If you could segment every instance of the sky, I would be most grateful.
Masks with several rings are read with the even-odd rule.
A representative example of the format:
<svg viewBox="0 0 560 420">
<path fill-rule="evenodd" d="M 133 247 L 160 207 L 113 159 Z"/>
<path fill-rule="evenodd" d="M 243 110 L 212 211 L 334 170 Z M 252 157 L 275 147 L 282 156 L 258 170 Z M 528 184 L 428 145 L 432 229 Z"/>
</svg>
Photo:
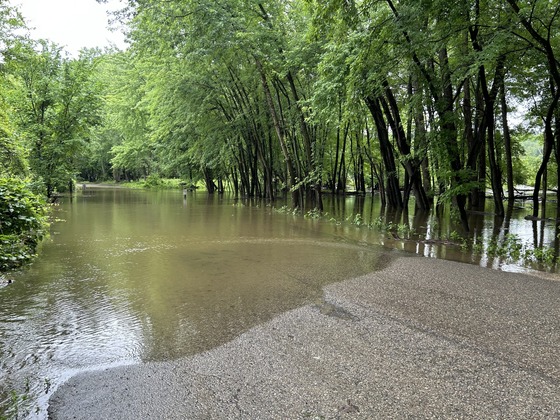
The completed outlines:
<svg viewBox="0 0 560 420">
<path fill-rule="evenodd" d="M 77 56 L 78 51 L 85 47 L 104 47 L 113 44 L 123 50 L 126 46 L 122 33 L 108 31 L 109 20 L 106 10 L 119 8 L 119 0 L 110 0 L 108 4 L 100 4 L 93 0 L 9 0 L 13 6 L 18 6 L 29 26 L 36 28 L 31 32 L 33 39 L 46 38 L 61 46 L 73 56 Z"/>
</svg>

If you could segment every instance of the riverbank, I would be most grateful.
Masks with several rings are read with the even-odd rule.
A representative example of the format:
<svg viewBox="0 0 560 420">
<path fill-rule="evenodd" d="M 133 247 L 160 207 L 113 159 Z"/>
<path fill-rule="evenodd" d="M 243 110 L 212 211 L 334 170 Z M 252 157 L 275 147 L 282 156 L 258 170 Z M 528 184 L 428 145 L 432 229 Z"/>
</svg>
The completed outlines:
<svg viewBox="0 0 560 420">
<path fill-rule="evenodd" d="M 213 350 L 179 360 L 109 369 L 77 375 L 58 388 L 50 402 L 49 414 L 52 419 L 119 418 L 185 418 L 196 419 L 219 418 L 392 418 L 396 417 L 481 418 L 560 418 L 560 319 L 557 315 L 560 304 L 560 282 L 532 276 L 495 271 L 469 265 L 416 257 L 400 257 L 381 271 L 325 287 L 324 300 L 290 311 L 248 331 L 232 341 Z"/>
<path fill-rule="evenodd" d="M 76 187 L 80 189 L 89 188 L 112 188 L 143 189 L 166 190 L 173 190 L 182 189 L 195 190 L 199 188 L 198 186 L 189 184 L 187 187 L 185 181 L 178 179 L 167 179 L 156 177 L 149 177 L 146 179 L 135 181 L 105 182 L 98 183 L 86 182 L 77 182 Z"/>
</svg>

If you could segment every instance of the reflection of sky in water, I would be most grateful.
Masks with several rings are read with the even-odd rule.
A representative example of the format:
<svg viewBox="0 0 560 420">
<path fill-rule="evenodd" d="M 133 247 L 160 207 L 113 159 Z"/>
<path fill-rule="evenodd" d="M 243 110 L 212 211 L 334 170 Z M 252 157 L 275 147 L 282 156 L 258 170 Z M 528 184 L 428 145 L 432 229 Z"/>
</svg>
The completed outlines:
<svg viewBox="0 0 560 420">
<path fill-rule="evenodd" d="M 0 291 L 0 352 L 2 363 L 0 391 L 6 393 L 13 389 L 23 393 L 28 382 L 31 401 L 31 415 L 44 419 L 48 396 L 63 379 L 78 371 L 150 360 L 171 359 L 206 350 L 231 339 L 245 330 L 277 314 L 318 298 L 323 284 L 371 272 L 378 263 L 378 250 L 352 245 L 333 232 L 324 233 L 317 225 L 309 226 L 304 219 L 279 216 L 266 209 L 246 207 L 217 202 L 207 207 L 205 200 L 189 200 L 184 208 L 180 194 L 137 191 L 92 191 L 59 207 L 60 218 L 67 220 L 53 224 L 51 241 L 44 244 L 40 258 L 26 271 L 15 276 L 15 284 Z M 38 404 L 41 409 L 37 415 L 33 412 Z"/>
<path fill-rule="evenodd" d="M 0 322 L 2 349 L 2 371 L 0 379 L 5 391 L 17 389 L 20 393 L 27 382 L 31 396 L 42 396 L 38 403 L 44 405 L 50 392 L 69 371 L 77 371 L 98 366 L 130 363 L 138 359 L 142 340 L 143 331 L 123 299 L 113 296 L 104 296 L 100 290 L 92 289 L 89 297 L 80 296 L 84 291 L 71 287 L 83 282 L 89 284 L 96 281 L 92 278 L 66 278 L 62 277 L 51 284 L 45 283 L 38 285 L 33 278 L 18 280 L 8 292 L 14 296 L 10 299 L 11 305 L 3 305 L 0 314 Z M 31 291 L 25 289 L 24 293 L 34 293 L 32 299 L 24 299 L 18 303 L 18 287 L 27 281 L 39 287 Z M 18 320 L 10 319 L 11 315 L 19 310 L 19 305 L 24 305 Z M 38 417 L 46 415 L 40 410 Z"/>
<path fill-rule="evenodd" d="M 58 216 L 66 221 L 53 224 L 51 241 L 44 245 L 40 257 L 29 269 L 15 277 L 16 283 L 0 290 L 0 393 L 15 389 L 22 393 L 28 381 L 33 406 L 45 407 L 49 393 L 61 380 L 78 371 L 141 361 L 172 359 L 209 349 L 231 339 L 247 329 L 277 314 L 320 298 L 322 285 L 371 272 L 382 262 L 380 244 L 431 257 L 454 259 L 514 271 L 518 266 L 482 257 L 473 257 L 455 248 L 434 244 L 402 241 L 353 224 L 303 218 L 257 206 L 245 205 L 202 194 L 189 196 L 185 204 L 179 192 L 113 191 L 90 191 L 58 207 Z M 338 220 L 353 220 L 355 212 L 361 210 L 365 224 L 370 224 L 383 214 L 378 201 L 354 197 L 328 202 L 325 210 Z M 451 223 L 437 221 L 433 216 L 416 219 L 411 211 L 408 217 L 410 225 L 428 239 L 446 237 L 455 229 Z M 532 223 L 522 219 L 528 210 L 518 210 L 510 222 L 510 233 L 518 235 L 523 242 L 533 242 Z M 471 223 L 479 238 L 489 239 L 495 227 L 495 218 L 481 215 Z M 543 243 L 554 239 L 554 226 L 549 221 L 544 230 Z M 40 411 L 37 417 L 44 418 L 47 413 Z"/>
</svg>

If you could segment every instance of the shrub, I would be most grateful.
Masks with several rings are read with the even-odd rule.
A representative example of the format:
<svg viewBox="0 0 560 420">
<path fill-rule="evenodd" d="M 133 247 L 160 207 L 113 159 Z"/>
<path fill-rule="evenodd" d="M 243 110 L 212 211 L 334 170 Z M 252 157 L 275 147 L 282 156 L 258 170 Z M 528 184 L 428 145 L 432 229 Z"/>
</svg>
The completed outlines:
<svg viewBox="0 0 560 420">
<path fill-rule="evenodd" d="M 17 178 L 0 178 L 0 271 L 6 271 L 17 268 L 31 260 L 35 255 L 38 244 L 45 235 L 48 227 L 47 218 L 47 207 L 42 197 L 33 193 L 26 182 Z"/>
<path fill-rule="evenodd" d="M 164 182 L 160 177 L 159 175 L 155 174 L 150 174 L 145 180 L 144 184 L 144 188 L 154 189 L 158 189 L 163 187 L 164 186 Z"/>
</svg>

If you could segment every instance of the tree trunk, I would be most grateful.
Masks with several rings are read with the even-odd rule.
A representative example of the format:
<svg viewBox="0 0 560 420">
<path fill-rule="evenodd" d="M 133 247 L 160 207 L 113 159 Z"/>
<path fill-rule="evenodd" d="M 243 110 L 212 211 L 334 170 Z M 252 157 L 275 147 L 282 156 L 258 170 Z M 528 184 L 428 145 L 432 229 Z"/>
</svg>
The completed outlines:
<svg viewBox="0 0 560 420">
<path fill-rule="evenodd" d="M 389 140 L 388 128 L 383 117 L 383 111 L 379 99 L 371 96 L 365 99 L 367 105 L 374 120 L 377 130 L 380 149 L 387 174 L 387 183 L 386 192 L 389 206 L 397 208 L 402 208 L 403 204 L 397 173 L 392 146 Z"/>
<path fill-rule="evenodd" d="M 453 179 L 454 186 L 459 186 L 464 182 L 461 178 L 462 165 L 457 142 L 457 129 L 453 113 L 454 107 L 453 88 L 452 90 L 451 75 L 449 69 L 447 49 L 443 47 L 439 53 L 440 64 L 442 68 L 443 94 L 441 100 L 436 94 L 435 101 L 437 111 L 441 121 L 441 130 L 450 162 L 450 167 L 454 174 Z M 466 200 L 466 194 L 459 192 L 455 196 L 462 224 L 465 231 L 469 231 L 468 220 L 465 208 Z"/>
<path fill-rule="evenodd" d="M 347 123 L 345 127 L 343 139 L 343 144 L 342 144 L 340 161 L 338 169 L 338 173 L 336 175 L 336 186 L 335 190 L 337 194 L 344 194 L 346 190 L 346 174 L 345 155 L 347 140 L 349 133 L 349 123 Z"/>
<path fill-rule="evenodd" d="M 295 184 L 295 170 L 293 162 L 287 146 L 283 127 L 278 116 L 270 90 L 265 72 L 261 62 L 255 57 L 255 62 L 261 78 L 261 82 L 270 114 L 280 145 L 285 161 L 287 173 L 287 184 L 288 190 L 292 190 Z M 299 208 L 301 204 L 299 200 L 299 195 L 297 191 L 292 191 L 292 206 L 295 208 Z"/>
<path fill-rule="evenodd" d="M 541 181 L 549 161 L 554 145 L 554 133 L 552 127 L 553 119 L 560 97 L 560 90 L 557 90 L 556 95 L 549 107 L 545 121 L 544 146 L 542 161 L 536 175 L 533 197 L 533 217 L 538 219 L 539 207 L 539 194 L 541 186 Z"/>
<path fill-rule="evenodd" d="M 216 187 L 214 182 L 213 177 L 212 171 L 208 168 L 203 168 L 203 173 L 208 194 L 214 194 Z"/>
<path fill-rule="evenodd" d="M 507 112 L 508 114 L 505 90 L 505 83 L 502 83 L 500 87 L 500 99 L 501 105 L 502 125 L 503 131 L 506 162 L 507 186 L 509 206 L 513 205 L 515 195 L 513 173 L 512 148 L 511 139 L 508 123 Z"/>
<path fill-rule="evenodd" d="M 416 198 L 416 205 L 423 210 L 428 210 L 430 207 L 430 202 L 424 189 L 422 184 L 420 166 L 420 161 L 411 155 L 411 151 L 410 144 L 406 137 L 399 110 L 398 105 L 392 91 L 386 82 L 384 82 L 385 92 L 387 99 L 387 104 L 382 100 L 382 105 L 390 125 L 396 137 L 396 142 L 403 159 L 403 165 L 409 177 L 410 184 Z"/>
</svg>

